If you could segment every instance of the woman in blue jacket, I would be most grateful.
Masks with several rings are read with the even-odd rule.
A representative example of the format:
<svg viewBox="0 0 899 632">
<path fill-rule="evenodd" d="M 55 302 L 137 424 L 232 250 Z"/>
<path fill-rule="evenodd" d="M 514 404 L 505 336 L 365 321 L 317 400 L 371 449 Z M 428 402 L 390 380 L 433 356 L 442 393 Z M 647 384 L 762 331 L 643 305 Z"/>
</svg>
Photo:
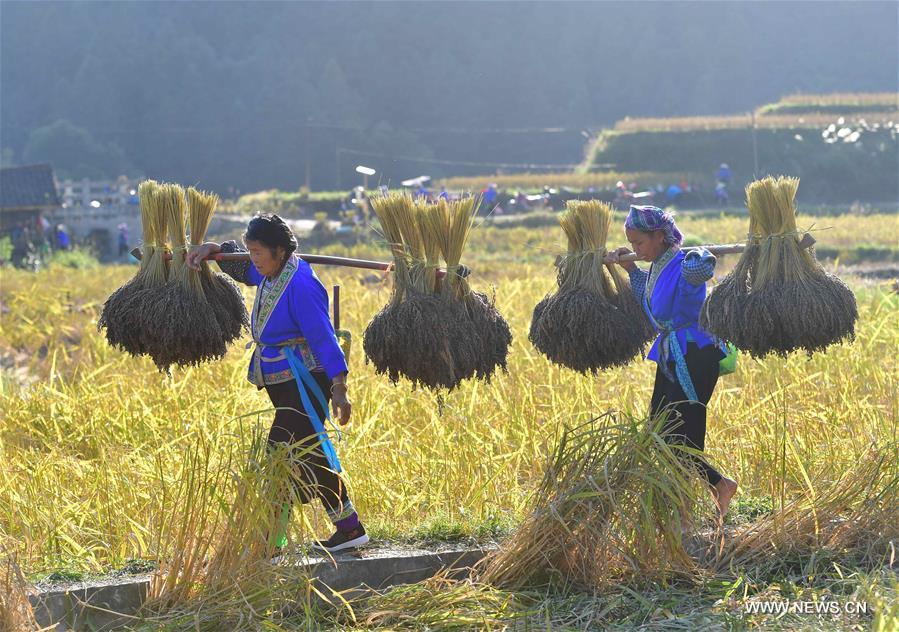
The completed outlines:
<svg viewBox="0 0 899 632">
<path fill-rule="evenodd" d="M 682 236 L 671 214 L 653 206 L 631 206 L 625 224 L 626 235 L 639 259 L 651 262 L 649 270 L 644 272 L 632 262 L 620 262 L 629 273 L 632 290 L 659 334 L 647 357 L 658 364 L 651 401 L 651 415 L 656 416 L 667 410 L 669 420 L 664 428 L 669 437 L 699 451 L 704 450 L 707 406 L 719 378 L 719 362 L 724 356 L 718 341 L 698 325 L 700 311 L 706 295 L 706 282 L 712 278 L 716 261 L 715 257 L 704 248 L 681 250 Z M 722 475 L 701 458 L 696 457 L 695 462 L 701 474 L 709 485 L 722 517 L 726 512 L 737 487 L 737 482 Z M 632 252 L 629 248 L 620 248 L 611 256 L 615 257 Z"/>
<path fill-rule="evenodd" d="M 298 494 L 304 503 L 315 497 L 320 499 L 337 530 L 327 541 L 313 543 L 314 548 L 335 552 L 360 546 L 368 542 L 368 537 L 351 501 L 341 475 L 342 468 L 323 426 L 329 400 L 341 425 L 350 421 L 351 405 L 347 395 L 347 364 L 329 317 L 328 293 L 310 266 L 296 255 L 297 242 L 289 226 L 276 215 L 263 215 L 251 219 L 243 236 L 250 262 L 219 262 L 219 268 L 237 281 L 257 288 L 251 319 L 251 331 L 255 345 L 248 372 L 249 381 L 267 393 L 276 411 L 268 439 L 270 444 L 287 443 L 295 448 L 301 480 L 297 481 Z M 197 270 L 204 258 L 213 253 L 244 251 L 234 240 L 219 244 L 208 242 L 189 252 L 187 264 Z M 278 534 L 278 548 L 287 543 L 284 532 Z"/>
</svg>

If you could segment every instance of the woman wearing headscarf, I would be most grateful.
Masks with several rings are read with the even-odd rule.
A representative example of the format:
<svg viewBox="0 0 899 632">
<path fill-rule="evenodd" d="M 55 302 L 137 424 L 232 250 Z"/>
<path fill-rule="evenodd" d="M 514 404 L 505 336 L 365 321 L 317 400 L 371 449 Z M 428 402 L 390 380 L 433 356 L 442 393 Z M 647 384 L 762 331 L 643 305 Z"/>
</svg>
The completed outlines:
<svg viewBox="0 0 899 632">
<path fill-rule="evenodd" d="M 706 282 L 712 278 L 716 261 L 714 255 L 702 248 L 681 249 L 683 237 L 671 214 L 653 206 L 631 206 L 625 222 L 625 233 L 639 259 L 651 262 L 648 272 L 640 269 L 634 262 L 620 262 L 629 274 L 632 290 L 655 328 L 659 333 L 647 357 L 658 364 L 650 408 L 651 416 L 667 414 L 668 418 L 663 429 L 669 439 L 699 451 L 704 450 L 705 442 L 707 407 L 719 377 L 719 363 L 725 355 L 719 342 L 710 334 L 699 327 L 699 316 L 706 294 Z M 723 517 L 737 488 L 737 482 L 722 475 L 700 457 L 694 456 L 694 461 L 700 473 L 707 482 Z M 611 256 L 616 257 L 632 252 L 627 248 L 620 248 Z"/>
<path fill-rule="evenodd" d="M 347 395 L 347 364 L 329 317 L 327 291 L 309 265 L 295 254 L 297 242 L 289 226 L 275 214 L 253 217 L 249 223 L 243 239 L 251 261 L 219 261 L 219 268 L 237 281 L 257 288 L 251 319 L 251 331 L 255 346 L 248 373 L 249 381 L 267 393 L 276 411 L 268 439 L 270 445 L 289 444 L 294 455 L 298 495 L 303 503 L 319 497 L 336 528 L 329 540 L 312 543 L 314 547 L 331 553 L 364 545 L 369 539 L 348 494 L 341 474 L 342 468 L 324 427 L 329 400 L 341 425 L 350 421 L 351 405 Z M 187 255 L 187 264 L 197 270 L 203 259 L 214 253 L 244 251 L 234 240 L 219 244 L 209 241 Z M 286 544 L 286 524 L 290 513 L 287 508 L 274 544 L 280 549 Z"/>
</svg>

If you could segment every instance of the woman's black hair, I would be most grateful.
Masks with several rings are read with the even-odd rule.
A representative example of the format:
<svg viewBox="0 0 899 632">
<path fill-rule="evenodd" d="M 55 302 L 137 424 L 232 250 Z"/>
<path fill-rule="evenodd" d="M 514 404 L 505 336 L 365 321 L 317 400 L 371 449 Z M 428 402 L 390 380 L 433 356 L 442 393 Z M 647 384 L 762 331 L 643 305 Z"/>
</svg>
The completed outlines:
<svg viewBox="0 0 899 632">
<path fill-rule="evenodd" d="M 278 216 L 274 214 L 263 214 L 251 219 L 243 236 L 244 242 L 249 240 L 256 241 L 270 249 L 274 258 L 278 247 L 283 247 L 287 258 L 299 247 L 297 241 L 288 224 Z"/>
</svg>

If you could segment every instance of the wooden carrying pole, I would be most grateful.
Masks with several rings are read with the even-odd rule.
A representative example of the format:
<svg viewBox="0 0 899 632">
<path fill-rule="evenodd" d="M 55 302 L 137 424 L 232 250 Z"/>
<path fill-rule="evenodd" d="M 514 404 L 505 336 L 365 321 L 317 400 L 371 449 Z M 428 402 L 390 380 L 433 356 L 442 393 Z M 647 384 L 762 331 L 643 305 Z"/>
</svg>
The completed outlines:
<svg viewBox="0 0 899 632">
<path fill-rule="evenodd" d="M 333 256 L 309 254 L 297 254 L 301 259 L 311 264 L 328 265 L 385 271 L 392 269 L 394 263 Z M 211 255 L 205 258 L 206 261 L 249 261 L 249 253 L 243 252 L 219 253 Z M 140 261 L 143 252 L 138 248 L 134 248 L 130 254 Z M 471 271 L 463 265 L 459 272 L 459 276 L 466 277 Z M 438 278 L 444 277 L 447 272 L 443 269 L 437 269 Z M 171 260 L 171 253 L 164 253 L 164 259 Z"/>
<path fill-rule="evenodd" d="M 742 253 L 745 249 L 745 244 L 710 245 L 698 246 L 707 250 L 714 255 L 737 254 Z M 817 242 L 810 233 L 806 233 L 799 242 L 799 248 L 806 249 L 811 247 Z M 639 257 L 634 253 L 618 256 L 618 262 L 638 261 Z M 614 259 L 607 255 L 604 259 L 604 263 L 615 263 Z M 684 249 L 689 249 L 693 247 L 687 247 Z"/>
<path fill-rule="evenodd" d="M 393 263 L 333 256 L 309 254 L 298 254 L 300 258 L 311 264 L 329 265 L 385 271 L 392 269 Z M 709 245 L 700 246 L 715 255 L 734 254 L 743 253 L 746 244 L 739 244 Z M 249 253 L 243 252 L 219 253 L 208 256 L 205 260 L 218 261 L 249 261 Z M 800 241 L 800 248 L 809 248 L 815 244 L 815 239 L 807 232 Z M 620 255 L 616 261 L 620 262 L 638 261 L 639 257 L 634 253 Z M 462 265 L 459 271 L 459 276 L 466 277 L 470 274 L 470 269 Z M 142 252 L 138 247 L 130 252 L 136 259 L 141 260 Z M 614 259 L 607 254 L 603 261 L 610 264 L 615 263 Z M 437 269 L 438 278 L 444 277 L 447 272 L 443 269 Z M 171 254 L 167 252 L 164 256 L 165 259 L 171 259 Z"/>
</svg>

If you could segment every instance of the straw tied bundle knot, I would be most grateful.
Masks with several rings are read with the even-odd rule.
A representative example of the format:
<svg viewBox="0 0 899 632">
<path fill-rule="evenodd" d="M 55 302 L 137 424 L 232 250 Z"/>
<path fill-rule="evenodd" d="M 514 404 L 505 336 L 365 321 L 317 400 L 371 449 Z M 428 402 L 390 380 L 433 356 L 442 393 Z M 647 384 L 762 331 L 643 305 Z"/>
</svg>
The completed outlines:
<svg viewBox="0 0 899 632">
<path fill-rule="evenodd" d="M 174 363 L 181 367 L 223 357 L 228 344 L 241 336 L 249 321 L 242 294 L 236 284 L 223 275 L 212 272 L 205 262 L 199 271 L 192 270 L 185 264 L 185 254 L 197 250 L 203 242 L 218 201 L 217 196 L 190 188 L 186 191 L 176 184 L 161 184 L 148 179 L 139 186 L 144 251 L 138 274 L 110 296 L 105 303 L 98 324 L 98 329 L 105 329 L 108 342 L 132 355 L 149 355 L 160 370 L 167 370 Z M 186 237 L 190 226 L 190 243 Z"/>
</svg>

